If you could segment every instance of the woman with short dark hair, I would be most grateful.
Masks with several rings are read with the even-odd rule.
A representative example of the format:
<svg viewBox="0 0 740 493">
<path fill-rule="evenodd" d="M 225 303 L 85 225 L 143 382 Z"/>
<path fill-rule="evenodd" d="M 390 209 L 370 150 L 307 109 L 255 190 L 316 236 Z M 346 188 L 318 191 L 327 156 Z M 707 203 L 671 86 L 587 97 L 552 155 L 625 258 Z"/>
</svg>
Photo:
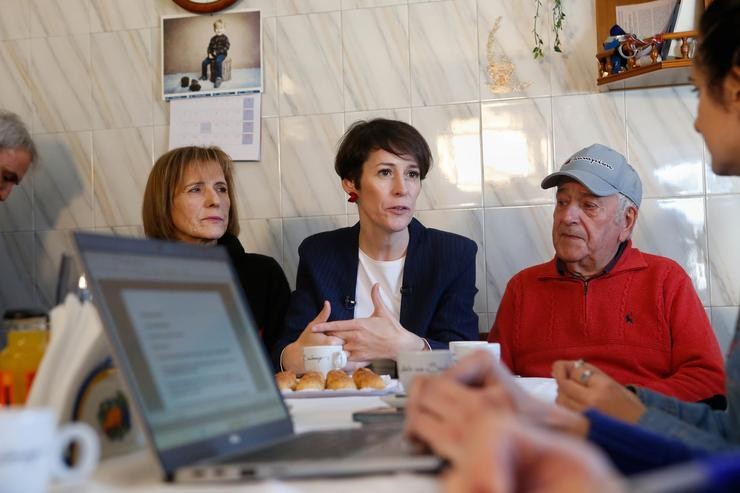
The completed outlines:
<svg viewBox="0 0 740 493">
<path fill-rule="evenodd" d="M 341 345 L 349 353 L 350 369 L 377 359 L 394 359 L 402 351 L 447 348 L 450 341 L 478 339 L 477 315 L 474 311 L 476 244 L 471 240 L 455 234 L 427 228 L 413 217 L 422 182 L 432 164 L 431 151 L 421 134 L 412 126 L 400 121 L 377 119 L 357 122 L 348 129 L 340 143 L 334 166 L 350 202 L 358 206 L 359 221 L 355 226 L 310 236 L 300 245 L 296 288 L 286 318 L 284 335 L 276 346 L 275 359 L 286 369 L 303 373 L 302 347 L 318 345 Z"/>
<path fill-rule="evenodd" d="M 146 186 L 142 209 L 144 229 L 147 237 L 209 246 L 223 245 L 229 253 L 267 350 L 271 351 L 280 333 L 290 294 L 289 285 L 279 264 L 272 257 L 246 252 L 237 237 L 239 230 L 232 162 L 230 157 L 218 147 L 205 147 L 190 146 L 173 149 L 161 156 L 152 167 Z"/>
</svg>

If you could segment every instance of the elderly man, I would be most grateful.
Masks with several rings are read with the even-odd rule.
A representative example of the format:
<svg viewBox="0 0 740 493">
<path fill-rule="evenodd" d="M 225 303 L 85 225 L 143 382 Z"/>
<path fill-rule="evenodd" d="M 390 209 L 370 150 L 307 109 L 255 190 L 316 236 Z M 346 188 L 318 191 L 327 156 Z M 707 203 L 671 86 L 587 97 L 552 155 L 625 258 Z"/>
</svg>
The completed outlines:
<svg viewBox="0 0 740 493">
<path fill-rule="evenodd" d="M 18 116 L 11 112 L 0 110 L 0 201 L 6 200 L 15 186 L 19 184 L 27 172 L 31 164 L 36 157 L 36 149 L 33 141 L 28 131 Z"/>
<path fill-rule="evenodd" d="M 551 261 L 524 269 L 508 282 L 489 340 L 501 342 L 503 360 L 515 374 L 526 376 L 551 376 L 553 362 L 559 359 L 583 359 L 600 368 L 622 384 L 646 387 L 686 401 L 702 401 L 723 405 L 724 379 L 722 355 L 704 309 L 687 275 L 678 264 L 670 259 L 644 253 L 632 247 L 630 236 L 637 220 L 642 191 L 640 179 L 622 155 L 603 145 L 595 144 L 572 155 L 559 170 L 543 179 L 542 189 L 557 187 L 552 233 L 555 255 Z"/>
</svg>

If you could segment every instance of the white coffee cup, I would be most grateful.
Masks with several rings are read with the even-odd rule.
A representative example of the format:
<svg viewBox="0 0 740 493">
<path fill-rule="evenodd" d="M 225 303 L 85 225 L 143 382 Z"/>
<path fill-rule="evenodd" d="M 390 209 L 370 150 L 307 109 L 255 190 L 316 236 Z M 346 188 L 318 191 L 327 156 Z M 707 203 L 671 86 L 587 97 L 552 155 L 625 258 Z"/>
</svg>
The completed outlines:
<svg viewBox="0 0 740 493">
<path fill-rule="evenodd" d="M 47 483 L 52 478 L 65 482 L 81 481 L 93 472 L 99 459 L 99 442 L 95 431 L 86 423 L 73 423 L 64 425 L 57 429 L 55 413 L 51 408 L 13 408 L 0 410 L 0 490 L 4 493 L 44 493 L 47 489 Z M 71 443 L 76 443 L 76 464 L 72 467 L 63 462 L 63 454 Z"/>
<path fill-rule="evenodd" d="M 329 371 L 343 368 L 347 365 L 348 357 L 348 353 L 342 349 L 342 346 L 336 345 L 325 345 L 323 346 L 308 346 L 303 348 L 303 356 L 304 368 L 306 372 L 312 371 L 321 373 L 325 376 Z"/>
<path fill-rule="evenodd" d="M 453 341 L 448 344 L 453 355 L 453 360 L 456 362 L 468 355 L 479 350 L 486 350 L 493 356 L 496 361 L 500 360 L 501 347 L 499 343 L 490 343 L 483 341 Z"/>
<path fill-rule="evenodd" d="M 413 379 L 416 375 L 424 373 L 438 373 L 450 367 L 453 363 L 451 350 L 434 350 L 432 351 L 424 351 L 402 352 L 398 354 L 397 361 L 398 377 L 405 391 L 408 392 Z"/>
</svg>

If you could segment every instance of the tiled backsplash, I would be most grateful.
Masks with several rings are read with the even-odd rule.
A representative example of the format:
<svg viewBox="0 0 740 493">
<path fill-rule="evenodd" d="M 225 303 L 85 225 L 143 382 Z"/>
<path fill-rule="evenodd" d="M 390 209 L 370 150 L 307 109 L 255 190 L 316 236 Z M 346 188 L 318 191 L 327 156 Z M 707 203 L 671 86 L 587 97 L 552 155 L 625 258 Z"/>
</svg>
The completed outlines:
<svg viewBox="0 0 740 493">
<path fill-rule="evenodd" d="M 740 236 L 729 220 L 740 215 L 740 180 L 712 176 L 707 153 L 693 127 L 696 98 L 688 87 L 601 93 L 596 88 L 594 9 L 591 0 L 568 3 L 562 56 L 547 50 L 544 61 L 531 59 L 533 3 L 520 0 L 241 0 L 228 10 L 262 8 L 264 73 L 262 161 L 236 163 L 242 240 L 248 249 L 277 257 L 292 282 L 297 266 L 297 246 L 309 234 L 355 223 L 357 210 L 347 203 L 332 165 L 337 140 L 352 121 L 380 116 L 405 120 L 416 126 L 429 141 L 436 161 L 419 197 L 419 218 L 427 225 L 467 235 L 478 243 L 476 310 L 481 314 L 481 330 L 489 328 L 508 280 L 517 270 L 552 256 L 550 232 L 553 193 L 539 189 L 541 179 L 577 149 L 598 141 L 625 153 L 643 178 L 645 195 L 634 239 L 639 248 L 674 258 L 688 271 L 725 348 L 740 304 Z M 160 16 L 185 13 L 170 0 L 0 0 L 0 106 L 19 113 L 32 129 L 42 160 L 0 209 L 0 308 L 35 304 L 48 307 L 52 300 L 60 254 L 71 249 L 70 230 L 82 229 L 141 235 L 140 203 L 150 165 L 167 148 L 168 106 L 160 97 Z M 510 63 L 509 87 L 490 92 L 487 72 L 489 32 L 500 19 L 490 53 L 498 63 Z M 547 15 L 540 29 L 549 43 Z"/>
</svg>

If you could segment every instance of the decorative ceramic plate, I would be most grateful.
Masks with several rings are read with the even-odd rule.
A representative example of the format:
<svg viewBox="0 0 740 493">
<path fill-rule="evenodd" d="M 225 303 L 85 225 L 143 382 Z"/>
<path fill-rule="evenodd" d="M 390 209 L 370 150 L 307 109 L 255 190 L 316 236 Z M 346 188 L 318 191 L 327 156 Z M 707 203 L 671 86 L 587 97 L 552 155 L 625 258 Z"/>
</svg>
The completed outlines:
<svg viewBox="0 0 740 493">
<path fill-rule="evenodd" d="M 72 420 L 85 422 L 94 428 L 99 436 L 101 447 L 101 457 L 106 457 L 132 451 L 141 448 L 139 434 L 133 426 L 130 406 L 121 384 L 117 370 L 112 365 L 109 358 L 92 370 L 82 383 L 75 399 L 72 415 Z"/>
</svg>

